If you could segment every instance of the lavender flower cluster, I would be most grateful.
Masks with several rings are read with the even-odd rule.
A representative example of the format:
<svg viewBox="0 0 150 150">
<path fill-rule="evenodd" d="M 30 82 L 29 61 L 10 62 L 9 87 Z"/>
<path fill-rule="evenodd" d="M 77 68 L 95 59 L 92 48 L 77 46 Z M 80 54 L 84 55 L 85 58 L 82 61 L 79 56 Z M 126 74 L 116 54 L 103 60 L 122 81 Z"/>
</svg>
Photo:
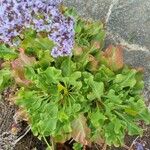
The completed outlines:
<svg viewBox="0 0 150 150">
<path fill-rule="evenodd" d="M 54 40 L 57 46 L 53 48 L 52 53 L 51 53 L 53 57 L 64 56 L 71 55 L 71 51 L 73 47 L 74 41 L 74 23 L 73 18 L 68 18 L 64 17 L 61 13 L 58 12 L 54 14 L 56 15 L 52 17 L 55 17 L 51 20 L 53 20 L 51 28 L 52 31 L 50 35 L 49 33 L 49 38 L 53 40 L 53 42 Z"/>
<path fill-rule="evenodd" d="M 62 1 L 63 0 L 1 0 L 0 3 L 0 42 L 2 42 L 6 43 L 10 45 L 14 45 L 13 40 L 16 37 L 20 35 L 25 28 L 32 28 L 32 29 L 37 31 L 38 32 L 46 32 L 49 34 L 49 38 L 53 40 L 56 44 L 51 53 L 53 57 L 64 56 L 70 55 L 73 47 L 74 35 L 74 22 L 72 18 L 70 17 L 66 17 L 59 11 L 58 6 Z"/>
</svg>

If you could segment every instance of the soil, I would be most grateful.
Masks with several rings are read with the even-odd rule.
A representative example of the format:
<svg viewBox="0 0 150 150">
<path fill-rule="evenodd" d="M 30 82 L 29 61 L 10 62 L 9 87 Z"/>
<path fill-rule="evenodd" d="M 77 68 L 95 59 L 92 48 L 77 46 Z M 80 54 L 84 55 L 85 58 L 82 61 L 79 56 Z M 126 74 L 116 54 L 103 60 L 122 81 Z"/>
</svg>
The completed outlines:
<svg viewBox="0 0 150 150">
<path fill-rule="evenodd" d="M 14 92 L 9 88 L 7 88 L 2 94 L 1 98 L 0 99 L 0 135 L 4 132 L 8 132 L 11 128 L 13 121 L 13 117 L 15 113 L 16 109 L 16 107 L 9 104 L 9 100 L 8 102 L 9 96 Z"/>
<path fill-rule="evenodd" d="M 15 150 L 46 150 L 46 144 L 42 141 L 38 140 L 37 138 L 33 136 L 31 132 L 30 132 L 19 142 L 18 142 L 14 149 Z"/>
<path fill-rule="evenodd" d="M 14 150 L 46 150 L 46 145 L 45 143 L 40 141 L 36 138 L 33 136 L 31 132 L 29 132 L 29 134 L 22 139 L 16 146 Z M 150 125 L 147 129 L 147 130 L 144 134 L 144 136 L 138 139 L 137 142 L 141 143 L 142 145 L 143 143 L 144 150 L 150 150 Z M 128 147 L 129 147 L 130 147 L 133 142 L 137 137 L 126 136 L 125 141 L 125 145 L 128 146 L 125 148 L 123 147 L 118 148 L 112 147 L 107 147 L 107 150 L 126 150 L 130 148 L 126 148 Z M 63 144 L 65 145 L 58 144 L 57 146 L 57 150 L 73 150 L 69 144 L 67 143 Z M 102 150 L 102 148 L 98 146 L 94 145 L 90 148 L 86 148 L 86 150 Z M 131 150 L 135 150 L 137 149 L 133 146 Z M 35 148 L 37 149 L 34 149 Z"/>
<path fill-rule="evenodd" d="M 8 99 L 9 99 L 9 95 L 13 94 L 15 92 L 11 89 L 9 88 L 3 93 L 2 97 L 3 101 L 0 101 L 0 135 L 4 132 L 9 132 L 11 129 L 13 123 L 13 117 L 17 109 L 16 106 L 14 106 L 10 105 Z M 14 150 L 46 150 L 46 145 L 44 141 L 40 141 L 37 137 L 34 137 L 31 132 L 28 132 L 15 146 Z M 144 126 L 145 131 L 143 137 L 139 138 L 135 141 L 142 144 L 144 148 L 144 150 L 150 150 L 150 126 Z M 112 147 L 107 147 L 107 149 L 108 150 L 129 150 L 130 145 L 131 146 L 133 142 L 137 137 L 135 136 L 128 136 L 128 134 L 125 138 L 125 147 L 118 148 Z M 72 145 L 69 144 L 69 142 L 64 143 L 66 144 L 57 144 L 57 150 L 72 150 Z M 102 150 L 102 149 L 102 147 L 98 147 L 100 146 L 94 144 L 91 148 L 87 147 L 86 146 L 85 150 Z M 20 126 L 22 131 L 19 132 L 21 132 L 26 128 L 27 124 L 24 122 L 23 122 L 18 126 Z M 9 149 L 5 149 L 0 146 L 0 150 L 11 150 Z M 134 146 L 130 150 L 137 150 Z M 103 149 L 103 150 L 107 150 L 106 149 Z M 1 144 L 1 140 L 0 142 Z"/>
</svg>

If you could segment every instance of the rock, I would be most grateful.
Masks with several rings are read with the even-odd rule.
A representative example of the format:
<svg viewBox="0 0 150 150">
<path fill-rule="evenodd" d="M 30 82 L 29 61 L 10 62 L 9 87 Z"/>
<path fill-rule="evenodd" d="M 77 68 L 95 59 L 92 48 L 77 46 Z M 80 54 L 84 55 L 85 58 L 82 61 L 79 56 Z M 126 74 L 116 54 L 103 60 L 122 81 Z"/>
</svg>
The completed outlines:
<svg viewBox="0 0 150 150">
<path fill-rule="evenodd" d="M 80 15 L 86 18 L 98 19 L 105 20 L 105 19 L 107 16 L 108 11 L 111 4 L 112 0 L 64 0 L 64 4 L 68 6 L 76 8 L 76 9 L 79 14 Z"/>
<path fill-rule="evenodd" d="M 150 35 L 150 0 L 118 0 L 118 1 L 114 6 L 111 11 L 111 14 L 108 21 L 107 26 L 108 30 L 115 36 L 118 36 L 122 38 L 127 42 L 131 44 L 137 44 L 141 46 L 146 47 L 149 49 L 150 49 L 150 41 L 149 43 Z"/>
</svg>

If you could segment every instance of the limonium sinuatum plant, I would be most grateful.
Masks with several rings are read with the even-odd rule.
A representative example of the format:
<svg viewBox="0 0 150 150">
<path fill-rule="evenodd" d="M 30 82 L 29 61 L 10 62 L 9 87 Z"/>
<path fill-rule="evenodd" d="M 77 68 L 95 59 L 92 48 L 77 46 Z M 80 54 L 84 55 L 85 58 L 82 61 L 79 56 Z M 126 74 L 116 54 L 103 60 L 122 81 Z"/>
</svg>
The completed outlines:
<svg viewBox="0 0 150 150">
<path fill-rule="evenodd" d="M 150 115 L 148 109 L 144 103 L 144 99 L 141 93 L 143 89 L 142 72 L 138 69 L 134 69 L 128 66 L 123 63 L 123 55 L 122 47 L 110 45 L 106 50 L 104 49 L 105 31 L 102 23 L 98 22 L 93 22 L 84 20 L 76 15 L 74 11 L 59 5 L 62 1 L 15 0 L 1 0 L 0 27 L 0 57 L 3 61 L 0 72 L 0 93 L 8 86 L 19 88 L 11 98 L 20 108 L 17 113 L 24 120 L 28 122 L 34 135 L 45 140 L 50 150 L 55 147 L 53 143 L 63 143 L 69 140 L 78 142 L 72 147 L 75 149 L 81 149 L 85 145 L 91 146 L 93 142 L 101 146 L 106 144 L 110 146 L 120 146 L 124 144 L 124 138 L 127 133 L 130 135 L 142 135 L 143 130 L 140 126 L 140 122 L 143 121 L 148 125 L 150 122 Z"/>
</svg>

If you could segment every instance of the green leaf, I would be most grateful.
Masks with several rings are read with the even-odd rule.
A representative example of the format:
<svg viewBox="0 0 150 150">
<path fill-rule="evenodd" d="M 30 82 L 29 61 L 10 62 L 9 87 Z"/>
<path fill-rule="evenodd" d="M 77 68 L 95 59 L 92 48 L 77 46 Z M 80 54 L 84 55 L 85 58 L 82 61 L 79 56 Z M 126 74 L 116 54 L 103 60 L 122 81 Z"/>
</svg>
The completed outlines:
<svg viewBox="0 0 150 150">
<path fill-rule="evenodd" d="M 103 113 L 98 110 L 94 112 L 90 115 L 91 124 L 92 122 L 93 127 L 98 128 L 102 126 L 103 126 L 104 122 L 107 118 L 102 114 Z"/>
<path fill-rule="evenodd" d="M 14 50 L 7 47 L 3 44 L 4 45 L 0 45 L 0 58 L 3 58 L 5 60 L 10 60 L 15 59 L 18 55 Z"/>
<path fill-rule="evenodd" d="M 146 108 L 139 114 L 140 118 L 140 119 L 144 120 L 146 124 L 150 124 L 150 111 Z"/>
<path fill-rule="evenodd" d="M 48 51 L 52 50 L 53 46 L 54 48 L 54 43 L 49 39 L 46 37 L 42 38 L 44 37 L 34 38 L 36 37 L 27 37 L 29 38 L 25 38 L 22 43 L 21 46 L 22 48 L 26 49 L 27 52 L 35 54 L 38 56 L 39 56 L 40 50 L 44 51 L 45 50 L 50 50 Z"/>
<path fill-rule="evenodd" d="M 127 127 L 129 135 L 142 135 L 143 131 L 141 128 L 134 123 L 132 122 L 130 122 Z"/>
<path fill-rule="evenodd" d="M 104 83 L 102 82 L 90 81 L 90 83 L 89 83 L 92 90 L 96 98 L 101 99 L 101 97 L 104 93 Z"/>
<path fill-rule="evenodd" d="M 91 73 L 87 72 L 83 72 L 82 75 L 86 84 L 90 83 L 89 82 L 89 80 L 92 81 L 94 80 L 94 77 Z"/>
<path fill-rule="evenodd" d="M 39 48 L 39 49 L 46 50 L 51 50 L 53 48 L 54 44 L 50 39 L 46 37 L 47 38 L 39 38 L 35 39 L 36 46 L 40 47 Z"/>
<path fill-rule="evenodd" d="M 0 69 L 0 92 L 2 92 L 10 83 L 10 81 L 12 77 L 11 78 L 11 74 L 10 70 L 6 69 L 2 69 L 1 71 Z"/>
<path fill-rule="evenodd" d="M 73 112 L 75 113 L 80 111 L 82 107 L 81 106 L 79 103 L 75 103 L 72 107 Z"/>
<path fill-rule="evenodd" d="M 87 95 L 87 97 L 90 101 L 94 101 L 92 100 L 96 99 L 96 97 L 94 93 L 93 92 L 89 92 Z"/>
<path fill-rule="evenodd" d="M 138 127 L 136 123 L 133 118 L 134 117 L 124 114 L 122 114 L 118 112 L 116 112 L 119 116 L 120 117 L 124 120 L 125 123 L 126 121 L 126 127 L 128 131 L 129 135 L 142 135 L 143 131 L 139 126 Z"/>
<path fill-rule="evenodd" d="M 113 146 L 118 147 L 124 143 L 122 142 L 125 135 L 125 131 L 121 129 L 121 125 L 122 126 L 120 123 L 122 123 L 118 120 L 117 122 L 119 122 L 119 124 L 118 126 L 117 123 L 116 124 L 114 119 L 113 122 L 107 123 L 105 126 L 105 133 L 104 131 L 105 135 L 106 143 L 111 146 L 111 145 L 115 145 Z M 116 130 L 111 130 L 114 129 Z"/>
<path fill-rule="evenodd" d="M 69 117 L 63 110 L 60 110 L 58 114 L 59 120 L 59 121 L 63 122 L 64 121 L 68 121 Z"/>
<path fill-rule="evenodd" d="M 49 67 L 50 63 L 54 61 L 54 60 L 50 54 L 50 50 L 46 50 L 42 51 L 44 50 L 40 50 L 37 55 L 39 60 L 38 63 L 43 70 L 47 69 Z"/>
<path fill-rule="evenodd" d="M 73 146 L 73 150 L 82 150 L 83 145 L 79 143 L 74 143 Z"/>
<path fill-rule="evenodd" d="M 61 78 L 61 72 L 62 74 L 61 70 L 59 70 L 53 67 L 51 67 L 47 68 L 44 72 L 45 76 L 46 74 L 46 79 L 47 83 L 58 83 Z"/>
<path fill-rule="evenodd" d="M 76 64 L 72 61 L 70 57 L 66 57 L 68 58 L 64 58 L 66 59 L 62 62 L 61 67 L 62 72 L 63 76 L 69 76 L 74 72 L 76 68 Z"/>
<path fill-rule="evenodd" d="M 72 132 L 71 124 L 72 123 L 69 122 L 65 123 L 63 127 L 63 131 L 64 133 L 68 133 L 68 134 Z"/>
<path fill-rule="evenodd" d="M 79 71 L 75 71 L 77 72 L 72 73 L 69 78 L 72 80 L 76 81 L 77 79 L 81 78 L 81 72 Z"/>
<path fill-rule="evenodd" d="M 115 76 L 114 72 L 105 66 L 103 65 L 98 69 L 100 70 L 96 73 L 95 78 L 96 81 L 101 81 L 108 82 L 112 80 Z"/>
<path fill-rule="evenodd" d="M 25 76 L 30 80 L 32 80 L 36 79 L 36 74 L 34 69 L 32 69 L 34 68 L 30 66 L 26 66 L 25 69 Z"/>
<path fill-rule="evenodd" d="M 24 39 L 35 38 L 36 38 L 36 31 L 29 28 L 27 29 L 25 29 L 24 35 Z"/>
<path fill-rule="evenodd" d="M 135 78 L 136 72 L 136 70 L 131 70 L 125 74 L 120 74 L 116 75 L 116 77 L 114 81 L 114 85 L 115 84 L 117 83 L 120 87 L 121 89 L 127 87 L 133 88 L 135 86 L 136 82 L 137 82 Z"/>
<path fill-rule="evenodd" d="M 121 92 L 120 95 L 117 95 L 115 91 L 116 90 L 111 89 L 108 91 L 108 95 L 107 93 L 106 98 L 108 98 L 108 100 L 106 101 L 112 102 L 116 104 L 122 104 L 122 96 Z"/>
<path fill-rule="evenodd" d="M 114 127 L 114 131 L 117 135 L 118 134 L 121 132 L 122 128 L 123 124 L 122 126 L 122 121 L 116 118 L 114 120 L 113 118 Z"/>
<path fill-rule="evenodd" d="M 127 108 L 126 107 L 125 112 L 130 115 L 135 116 L 138 114 L 138 111 L 136 111 L 131 108 Z"/>
<path fill-rule="evenodd" d="M 45 135 L 43 136 L 48 136 L 54 133 L 55 130 L 57 125 L 57 118 L 54 118 L 50 119 L 52 118 L 48 118 L 44 120 L 41 119 L 39 123 L 37 123 L 37 127 L 38 125 L 39 127 L 41 130 L 40 129 L 40 134 Z"/>
</svg>

